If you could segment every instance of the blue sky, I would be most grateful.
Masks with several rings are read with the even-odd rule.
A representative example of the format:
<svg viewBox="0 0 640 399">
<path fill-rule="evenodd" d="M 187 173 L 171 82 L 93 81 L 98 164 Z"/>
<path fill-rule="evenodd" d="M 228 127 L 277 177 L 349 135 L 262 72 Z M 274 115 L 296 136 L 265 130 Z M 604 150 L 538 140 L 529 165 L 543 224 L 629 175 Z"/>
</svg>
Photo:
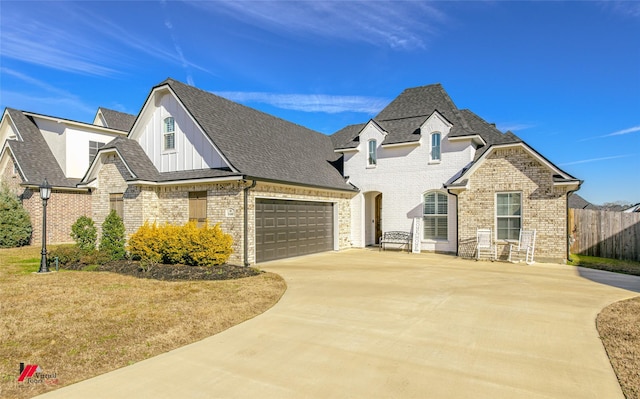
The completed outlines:
<svg viewBox="0 0 640 399">
<path fill-rule="evenodd" d="M 99 106 L 137 114 L 152 87 L 169 76 L 329 135 L 347 124 L 366 122 L 405 88 L 441 82 L 458 107 L 470 109 L 505 132 L 511 130 L 565 171 L 585 181 L 579 194 L 597 204 L 616 201 L 640 202 L 640 1 L 446 1 L 438 2 L 368 1 L 130 1 L 0 1 L 0 108 L 9 107 L 91 123 Z"/>
</svg>

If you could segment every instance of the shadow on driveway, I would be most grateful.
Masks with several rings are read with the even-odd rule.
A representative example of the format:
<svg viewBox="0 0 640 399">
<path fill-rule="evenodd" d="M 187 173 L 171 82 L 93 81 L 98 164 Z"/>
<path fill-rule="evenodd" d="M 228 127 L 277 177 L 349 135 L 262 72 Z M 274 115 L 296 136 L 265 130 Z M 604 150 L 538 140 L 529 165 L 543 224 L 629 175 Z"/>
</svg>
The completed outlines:
<svg viewBox="0 0 640 399">
<path fill-rule="evenodd" d="M 577 267 L 577 270 L 580 276 L 589 280 L 599 283 L 635 292 L 640 293 L 640 276 L 636 276 L 587 268 L 581 267 Z"/>
</svg>

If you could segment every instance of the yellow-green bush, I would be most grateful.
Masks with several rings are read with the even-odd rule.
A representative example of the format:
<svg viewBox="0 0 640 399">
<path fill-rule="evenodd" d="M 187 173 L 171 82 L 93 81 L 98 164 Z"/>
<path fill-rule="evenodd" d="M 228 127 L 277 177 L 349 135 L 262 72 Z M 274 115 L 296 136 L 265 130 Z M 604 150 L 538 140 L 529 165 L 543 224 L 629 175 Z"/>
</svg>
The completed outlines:
<svg viewBox="0 0 640 399">
<path fill-rule="evenodd" d="M 212 266 L 226 263 L 232 252 L 232 245 L 233 241 L 231 235 L 224 233 L 218 224 L 211 226 L 197 227 L 196 222 L 190 222 L 185 225 L 179 226 L 167 224 L 160 226 L 153 224 L 146 223 L 142 226 L 128 239 L 128 251 L 133 259 L 140 260 L 150 264 L 160 263 L 175 264 L 183 264 L 195 266 Z"/>
</svg>

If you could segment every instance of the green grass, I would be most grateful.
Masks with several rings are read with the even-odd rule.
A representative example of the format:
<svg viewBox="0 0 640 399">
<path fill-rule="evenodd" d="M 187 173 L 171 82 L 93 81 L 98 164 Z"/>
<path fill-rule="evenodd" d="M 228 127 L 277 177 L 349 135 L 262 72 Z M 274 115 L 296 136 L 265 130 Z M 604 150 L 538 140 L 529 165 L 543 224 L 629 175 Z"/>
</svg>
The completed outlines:
<svg viewBox="0 0 640 399">
<path fill-rule="evenodd" d="M 640 262 L 613 259 L 596 257 L 583 255 L 571 254 L 572 261 L 567 263 L 570 265 L 578 266 L 626 274 L 640 276 Z"/>
</svg>

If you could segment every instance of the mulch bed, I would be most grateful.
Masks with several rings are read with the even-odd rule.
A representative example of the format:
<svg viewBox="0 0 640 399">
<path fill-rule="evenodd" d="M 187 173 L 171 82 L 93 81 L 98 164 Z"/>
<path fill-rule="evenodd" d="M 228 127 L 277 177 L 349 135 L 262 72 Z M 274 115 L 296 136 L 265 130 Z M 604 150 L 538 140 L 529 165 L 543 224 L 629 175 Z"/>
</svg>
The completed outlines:
<svg viewBox="0 0 640 399">
<path fill-rule="evenodd" d="M 79 263 L 65 265 L 62 269 L 82 271 L 84 270 L 112 272 L 142 278 L 147 278 L 165 281 L 184 281 L 207 280 L 225 280 L 236 279 L 253 276 L 263 273 L 263 272 L 251 267 L 244 267 L 235 265 L 227 264 L 211 267 L 160 264 L 152 266 L 149 271 L 145 271 L 137 261 L 122 260 L 120 261 L 113 261 L 100 265 L 95 265 L 89 266 L 85 264 Z"/>
</svg>

